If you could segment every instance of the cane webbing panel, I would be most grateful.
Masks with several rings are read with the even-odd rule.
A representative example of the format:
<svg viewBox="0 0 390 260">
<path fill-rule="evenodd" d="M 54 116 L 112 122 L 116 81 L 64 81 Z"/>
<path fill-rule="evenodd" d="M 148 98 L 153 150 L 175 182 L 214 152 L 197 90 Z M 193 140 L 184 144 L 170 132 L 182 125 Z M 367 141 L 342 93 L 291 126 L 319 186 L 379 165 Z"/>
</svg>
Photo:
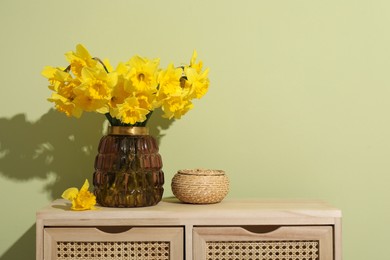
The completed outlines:
<svg viewBox="0 0 390 260">
<path fill-rule="evenodd" d="M 108 260 L 122 260 L 127 259 L 136 260 L 169 260 L 170 258 L 169 251 L 170 253 L 170 242 L 162 241 L 155 242 L 151 241 L 143 242 L 135 242 L 119 241 L 117 242 L 57 242 L 57 251 L 56 260 L 63 260 L 77 259 L 82 260 L 95 260 L 99 259 Z"/>
<path fill-rule="evenodd" d="M 248 260 L 319 260 L 319 241 L 214 241 L 210 242 L 206 242 L 206 260 L 241 260 L 243 259 Z"/>
</svg>

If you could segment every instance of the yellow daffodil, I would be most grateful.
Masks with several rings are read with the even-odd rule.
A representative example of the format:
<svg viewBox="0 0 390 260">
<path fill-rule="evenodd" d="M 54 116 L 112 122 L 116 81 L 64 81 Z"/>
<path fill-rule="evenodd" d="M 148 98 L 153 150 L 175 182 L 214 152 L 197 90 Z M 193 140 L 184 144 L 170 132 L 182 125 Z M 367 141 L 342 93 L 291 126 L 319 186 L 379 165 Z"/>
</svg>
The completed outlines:
<svg viewBox="0 0 390 260">
<path fill-rule="evenodd" d="M 192 99 L 198 99 L 204 96 L 209 87 L 208 68 L 204 70 L 202 61 L 197 61 L 197 53 L 195 49 L 189 63 L 190 64 L 179 67 L 169 64 L 166 69 L 159 69 L 159 59 L 149 59 L 139 56 L 134 56 L 126 62 L 120 63 L 114 71 L 108 60 L 103 61 L 93 57 L 83 45 L 78 44 L 75 51 L 66 52 L 65 56 L 70 65 L 65 68 L 55 67 L 45 67 L 41 74 L 49 80 L 49 89 L 54 91 L 48 100 L 54 103 L 57 110 L 64 113 L 68 116 L 80 117 L 83 112 L 95 112 L 105 114 L 111 125 L 145 126 L 153 110 L 159 108 L 163 110 L 163 117 L 170 119 L 174 118 L 178 119 L 193 108 Z"/>
<path fill-rule="evenodd" d="M 171 97 L 167 99 L 165 99 L 162 103 L 162 109 L 164 112 L 163 117 L 170 119 L 175 118 L 175 119 L 179 119 L 191 109 L 193 108 L 193 104 L 188 100 L 184 99 L 180 96 L 175 96 L 177 97 Z"/>
<path fill-rule="evenodd" d="M 108 103 L 111 99 L 112 88 L 117 84 L 117 78 L 115 73 L 108 74 L 104 70 L 100 69 L 95 69 L 84 67 L 81 73 L 81 82 L 74 90 L 75 96 L 74 101 L 75 105 L 85 111 L 95 111 L 99 113 L 106 114 L 109 110 Z"/>
<path fill-rule="evenodd" d="M 90 97 L 81 92 L 74 98 L 73 102 L 77 108 L 87 112 L 92 112 L 94 111 L 99 113 L 104 114 L 108 112 L 107 100 L 103 99 L 93 99 Z"/>
<path fill-rule="evenodd" d="M 153 103 L 155 100 L 155 92 L 153 91 L 144 91 L 146 92 L 141 92 L 136 95 L 139 105 L 139 107 L 150 111 L 151 110 L 154 108 L 154 104 Z"/>
<path fill-rule="evenodd" d="M 116 108 L 116 106 L 123 103 L 125 99 L 129 97 L 131 95 L 126 91 L 125 90 L 125 80 L 121 77 L 119 77 L 118 80 L 117 84 L 113 87 L 111 94 L 111 98 L 109 102 L 109 105 L 110 109 Z"/>
<path fill-rule="evenodd" d="M 130 97 L 126 99 L 124 103 L 117 105 L 117 106 L 113 111 L 113 116 L 120 120 L 124 123 L 129 124 L 134 124 L 137 122 L 142 122 L 146 120 L 146 116 L 150 111 L 144 108 L 140 107 L 140 103 L 136 97 Z"/>
<path fill-rule="evenodd" d="M 67 98 L 56 93 L 53 93 L 51 97 L 48 100 L 55 103 L 55 107 L 58 111 L 63 112 L 68 116 L 68 117 L 73 116 L 77 118 L 81 117 L 83 111 L 80 107 L 76 106 L 74 102 L 71 100 Z"/>
<path fill-rule="evenodd" d="M 97 64 L 99 64 L 97 60 L 93 59 L 89 52 L 83 45 L 79 44 L 76 46 L 76 50 L 75 52 L 71 51 L 65 54 L 66 58 L 70 64 L 70 68 L 76 77 L 81 77 L 81 72 L 84 67 L 91 67 L 100 66 Z"/>
<path fill-rule="evenodd" d="M 93 99 L 104 99 L 109 100 L 111 97 L 111 91 L 117 82 L 117 77 L 115 73 L 108 74 L 104 70 L 95 68 L 89 68 L 85 67 L 81 73 L 82 77 L 82 82 L 78 89 L 83 92 L 87 96 Z"/>
<path fill-rule="evenodd" d="M 172 95 L 179 95 L 181 94 L 181 90 L 180 79 L 182 77 L 183 71 L 181 68 L 175 68 L 173 64 L 170 64 L 166 70 L 163 70 L 159 72 L 158 79 L 159 86 L 158 97 L 160 100 L 168 97 Z"/>
<path fill-rule="evenodd" d="M 139 56 L 135 56 L 129 60 L 128 64 L 130 68 L 129 72 L 128 77 L 131 83 L 130 87 L 132 87 L 136 91 L 146 91 L 157 88 L 157 82 L 156 78 L 158 70 L 159 59 L 149 60 L 145 58 Z M 130 92 L 133 90 L 127 90 Z"/>
<path fill-rule="evenodd" d="M 73 102 L 75 95 L 73 91 L 74 89 L 79 83 L 74 80 L 69 73 L 66 72 L 59 68 L 45 67 L 46 68 L 42 71 L 42 75 L 49 79 L 50 84 L 49 88 L 54 91 L 55 91 L 48 100 L 55 103 L 56 110 L 63 112 L 68 116 L 73 116 L 78 118 L 82 115 L 82 110 L 78 108 Z"/>
<path fill-rule="evenodd" d="M 96 199 L 95 195 L 91 192 L 89 190 L 89 183 L 87 179 L 86 179 L 83 185 L 79 191 L 79 189 L 74 187 L 70 188 L 69 188 L 63 192 L 62 197 L 63 198 L 68 200 L 72 202 L 71 210 L 77 210 L 75 211 L 88 210 L 95 209 Z"/>
<path fill-rule="evenodd" d="M 190 67 L 187 67 L 184 69 L 188 84 L 191 86 L 191 93 L 193 93 L 193 98 L 195 98 L 199 99 L 205 95 L 208 90 L 209 85 L 209 81 L 208 76 L 209 71 L 207 68 L 204 72 L 200 73 L 195 69 Z"/>
<path fill-rule="evenodd" d="M 70 77 L 69 73 L 65 72 L 64 69 L 59 68 L 55 68 L 47 66 L 48 67 L 45 67 L 41 74 L 48 79 L 50 83 L 49 88 L 50 89 L 54 91 L 58 91 L 58 90 L 62 85 L 71 80 L 71 75 Z"/>
</svg>

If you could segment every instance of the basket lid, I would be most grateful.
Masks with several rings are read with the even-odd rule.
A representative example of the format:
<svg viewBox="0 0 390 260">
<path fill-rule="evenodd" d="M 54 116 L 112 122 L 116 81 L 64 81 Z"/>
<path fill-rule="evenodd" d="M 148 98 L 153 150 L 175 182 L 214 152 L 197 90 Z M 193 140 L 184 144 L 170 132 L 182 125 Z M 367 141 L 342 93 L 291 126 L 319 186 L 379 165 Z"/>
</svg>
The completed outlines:
<svg viewBox="0 0 390 260">
<path fill-rule="evenodd" d="M 225 175 L 225 172 L 223 170 L 205 169 L 198 168 L 196 169 L 183 169 L 178 171 L 178 174 L 188 175 L 203 176 L 220 176 Z"/>
</svg>

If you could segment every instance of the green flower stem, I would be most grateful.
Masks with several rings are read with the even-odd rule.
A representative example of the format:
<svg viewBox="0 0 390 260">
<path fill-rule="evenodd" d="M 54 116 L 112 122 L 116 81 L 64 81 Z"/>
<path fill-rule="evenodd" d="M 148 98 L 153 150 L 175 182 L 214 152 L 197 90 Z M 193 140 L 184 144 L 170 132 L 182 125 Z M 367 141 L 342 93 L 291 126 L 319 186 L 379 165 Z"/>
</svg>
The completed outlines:
<svg viewBox="0 0 390 260">
<path fill-rule="evenodd" d="M 103 61 L 96 57 L 93 58 L 93 59 L 99 62 L 104 68 L 107 73 L 109 73 L 108 69 L 107 68 L 103 62 Z"/>
<path fill-rule="evenodd" d="M 110 113 L 106 113 L 105 115 L 111 126 L 130 126 L 141 127 L 145 127 L 153 112 L 154 111 L 150 111 L 146 116 L 146 119 L 142 122 L 138 122 L 134 124 L 127 124 L 120 121 L 119 119 L 112 117 Z"/>
</svg>

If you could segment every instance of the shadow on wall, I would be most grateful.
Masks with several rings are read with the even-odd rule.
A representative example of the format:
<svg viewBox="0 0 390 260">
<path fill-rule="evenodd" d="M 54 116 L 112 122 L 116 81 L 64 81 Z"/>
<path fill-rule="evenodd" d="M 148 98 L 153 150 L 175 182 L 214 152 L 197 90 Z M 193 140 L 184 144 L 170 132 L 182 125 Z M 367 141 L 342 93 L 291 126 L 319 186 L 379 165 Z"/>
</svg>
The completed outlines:
<svg viewBox="0 0 390 260">
<path fill-rule="evenodd" d="M 68 118 L 65 115 L 51 109 L 37 121 L 32 123 L 26 120 L 25 116 L 20 114 L 10 119 L 0 119 L 0 173 L 8 178 L 15 180 L 26 181 L 33 179 L 48 179 L 50 174 L 55 176 L 54 181 L 47 185 L 44 189 L 53 199 L 58 198 L 65 189 L 72 186 L 80 186 L 85 178 L 91 177 L 93 170 L 93 162 L 99 140 L 102 134 L 102 129 L 104 117 L 92 113 L 83 115 L 82 119 Z"/>
<path fill-rule="evenodd" d="M 23 114 L 17 115 L 10 119 L 0 119 L 0 175 L 16 181 L 26 181 L 34 179 L 49 180 L 55 179 L 44 187 L 44 191 L 53 199 L 59 198 L 64 190 L 70 187 L 80 187 L 86 178 L 92 181 L 93 166 L 99 142 L 104 132 L 103 130 L 106 121 L 104 115 L 93 113 L 84 113 L 81 119 L 69 118 L 53 109 L 44 114 L 37 122 L 29 122 Z M 29 229 L 3 256 L 0 260 L 29 259 L 35 259 L 35 226 Z M 148 123 L 149 130 L 159 143 L 164 135 L 163 131 L 169 128 L 173 121 L 162 118 L 160 110 L 156 110 Z M 26 256 L 32 252 L 31 258 Z"/>
<path fill-rule="evenodd" d="M 0 119 L 0 174 L 5 176 L 10 179 L 25 181 L 35 178 L 45 180 L 51 175 L 55 175 L 55 181 L 45 186 L 45 191 L 49 193 L 52 199 L 59 198 L 63 190 L 72 186 L 80 186 L 86 178 L 92 179 L 94 160 L 97 152 L 97 148 L 99 141 L 103 134 L 103 127 L 105 120 L 104 115 L 93 113 L 86 113 L 79 119 L 66 117 L 65 115 L 54 110 L 50 110 L 37 121 L 32 123 L 27 121 L 25 116 L 21 114 L 9 119 Z M 151 134 L 160 142 L 163 136 L 162 131 L 168 129 L 173 121 L 168 120 L 161 118 L 161 112 L 157 109 L 148 124 Z"/>
</svg>

